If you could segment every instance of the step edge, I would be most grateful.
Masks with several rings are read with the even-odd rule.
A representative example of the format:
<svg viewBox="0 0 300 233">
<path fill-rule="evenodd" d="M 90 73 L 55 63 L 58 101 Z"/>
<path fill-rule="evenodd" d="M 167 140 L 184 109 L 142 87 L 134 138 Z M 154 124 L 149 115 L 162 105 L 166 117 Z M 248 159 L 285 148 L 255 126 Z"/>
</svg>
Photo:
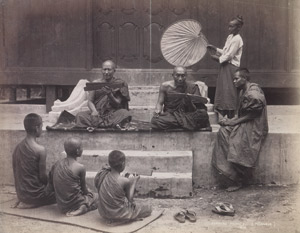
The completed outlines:
<svg viewBox="0 0 300 233">
<path fill-rule="evenodd" d="M 192 179 L 192 172 L 178 173 L 171 173 L 157 172 L 153 172 L 151 176 L 140 175 L 141 178 L 147 178 L 152 179 L 156 178 L 167 179 L 172 178 L 185 179 L 189 178 Z M 97 172 L 90 171 L 86 171 L 86 178 L 94 178 L 96 176 Z"/>
<path fill-rule="evenodd" d="M 191 151 L 144 151 L 126 150 L 122 150 L 126 156 L 127 157 L 143 157 L 142 155 L 138 155 L 138 153 L 143 154 L 147 154 L 147 156 L 156 157 L 191 157 L 193 156 L 193 152 Z M 82 156 L 92 156 L 96 154 L 99 155 L 96 157 L 104 156 L 108 156 L 108 154 L 113 150 L 84 150 L 82 154 Z M 158 153 L 162 153 L 161 155 Z M 64 153 L 66 152 L 61 152 Z"/>
</svg>

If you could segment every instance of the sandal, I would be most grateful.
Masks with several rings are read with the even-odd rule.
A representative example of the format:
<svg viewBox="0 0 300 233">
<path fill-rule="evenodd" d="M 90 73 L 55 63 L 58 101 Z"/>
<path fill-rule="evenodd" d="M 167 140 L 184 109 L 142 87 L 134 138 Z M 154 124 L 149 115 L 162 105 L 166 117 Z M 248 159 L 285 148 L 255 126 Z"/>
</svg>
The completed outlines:
<svg viewBox="0 0 300 233">
<path fill-rule="evenodd" d="M 186 210 L 185 216 L 186 218 L 187 219 L 192 222 L 196 222 L 196 213 L 195 212 L 190 210 Z"/>
<path fill-rule="evenodd" d="M 87 131 L 91 133 L 96 129 L 93 127 L 87 127 Z"/>
<path fill-rule="evenodd" d="M 234 211 L 233 206 L 229 203 L 217 203 L 214 209 L 212 209 L 212 213 L 213 212 L 217 214 L 230 216 L 234 216 L 235 214 L 235 209 Z"/>
<path fill-rule="evenodd" d="M 227 192 L 234 192 L 242 188 L 242 185 L 238 185 L 236 186 L 231 186 L 226 189 Z"/>
<path fill-rule="evenodd" d="M 177 213 L 174 215 L 174 217 L 178 222 L 183 223 L 185 222 L 185 218 L 186 216 L 184 211 L 181 211 Z"/>
</svg>

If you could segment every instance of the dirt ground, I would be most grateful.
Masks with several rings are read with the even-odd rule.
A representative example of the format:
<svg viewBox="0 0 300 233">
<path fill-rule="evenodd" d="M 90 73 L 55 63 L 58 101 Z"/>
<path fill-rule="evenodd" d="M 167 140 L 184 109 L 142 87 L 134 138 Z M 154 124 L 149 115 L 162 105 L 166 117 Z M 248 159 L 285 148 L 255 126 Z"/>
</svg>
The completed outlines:
<svg viewBox="0 0 300 233">
<path fill-rule="evenodd" d="M 237 233 L 241 232 L 260 233 L 270 232 L 275 233 L 300 233 L 300 199 L 299 186 L 251 186 L 233 193 L 229 193 L 223 190 L 217 189 L 196 189 L 194 197 L 186 199 L 157 199 L 149 198 L 137 199 L 137 202 L 149 202 L 156 209 L 165 210 L 162 217 L 138 231 L 140 233 L 148 233 L 152 232 L 167 233 L 191 232 L 212 233 Z M 80 227 L 23 218 L 4 214 L 0 214 L 0 233 L 42 233 L 67 233 L 71 232 L 82 233 L 92 233 L 96 231 L 85 229 Z M 236 211 L 235 216 L 222 216 L 212 213 L 213 205 L 220 201 L 231 203 Z M 197 215 L 197 221 L 194 223 L 187 221 L 184 223 L 180 223 L 173 219 L 173 215 L 181 209 L 187 209 L 194 210 Z M 0 189 L 0 200 L 13 198 L 15 196 L 14 187 L 8 186 L 2 186 Z"/>
</svg>

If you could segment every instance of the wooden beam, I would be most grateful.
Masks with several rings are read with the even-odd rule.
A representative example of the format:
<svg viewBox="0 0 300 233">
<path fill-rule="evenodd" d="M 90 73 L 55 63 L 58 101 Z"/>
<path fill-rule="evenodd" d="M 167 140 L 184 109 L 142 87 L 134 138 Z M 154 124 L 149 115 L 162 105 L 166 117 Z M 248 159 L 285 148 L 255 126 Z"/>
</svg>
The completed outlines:
<svg viewBox="0 0 300 233">
<path fill-rule="evenodd" d="M 84 79 L 93 80 L 102 76 L 101 70 L 81 71 L 83 70 L 45 71 L 26 71 L 10 71 L 0 72 L 0 85 L 13 85 L 17 86 L 24 85 L 38 85 L 63 86 L 76 85 L 80 79 Z M 129 86 L 148 86 L 160 85 L 163 81 L 172 80 L 172 70 L 168 69 L 153 70 L 125 69 L 115 71 L 115 76 L 121 78 L 128 83 Z M 300 88 L 300 72 L 267 71 L 251 71 L 251 80 L 257 83 L 263 87 L 278 88 Z M 208 86 L 213 87 L 216 85 L 216 79 L 218 74 L 218 70 L 201 70 L 196 72 L 188 71 L 188 79 L 195 81 L 204 81 Z"/>
<path fill-rule="evenodd" d="M 46 112 L 50 112 L 55 100 L 56 100 L 57 97 L 56 92 L 56 86 L 47 86 L 46 89 Z"/>
</svg>

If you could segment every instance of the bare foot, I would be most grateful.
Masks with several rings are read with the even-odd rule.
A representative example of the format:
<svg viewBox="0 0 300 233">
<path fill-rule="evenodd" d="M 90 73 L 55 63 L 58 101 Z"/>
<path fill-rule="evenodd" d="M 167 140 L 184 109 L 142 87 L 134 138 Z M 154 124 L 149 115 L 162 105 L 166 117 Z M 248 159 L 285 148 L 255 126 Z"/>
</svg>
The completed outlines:
<svg viewBox="0 0 300 233">
<path fill-rule="evenodd" d="M 20 203 L 20 201 L 18 199 L 17 201 L 9 207 L 13 208 L 17 208 Z"/>
<path fill-rule="evenodd" d="M 34 204 L 30 204 L 24 203 L 20 201 L 17 201 L 16 203 L 11 206 L 11 208 L 25 209 L 29 209 L 38 207 L 38 206 Z"/>
<path fill-rule="evenodd" d="M 81 215 L 89 211 L 88 210 L 88 209 L 86 205 L 82 205 L 76 210 L 67 212 L 66 215 L 67 217 L 68 215 L 68 217 Z"/>
</svg>

